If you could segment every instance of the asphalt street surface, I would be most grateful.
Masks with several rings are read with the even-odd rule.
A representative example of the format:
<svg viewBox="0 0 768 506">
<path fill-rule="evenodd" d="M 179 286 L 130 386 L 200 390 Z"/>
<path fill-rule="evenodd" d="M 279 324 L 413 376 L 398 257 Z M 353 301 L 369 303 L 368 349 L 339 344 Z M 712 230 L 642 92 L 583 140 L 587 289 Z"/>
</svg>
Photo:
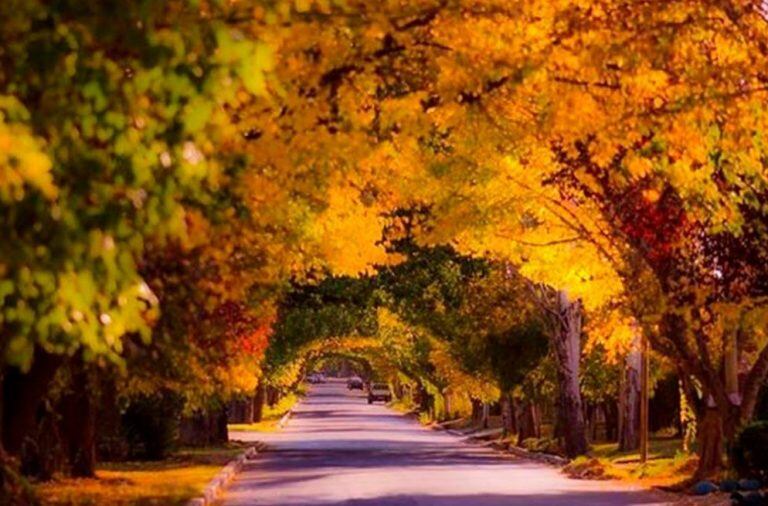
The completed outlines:
<svg viewBox="0 0 768 506">
<path fill-rule="evenodd" d="M 296 407 L 294 416 L 285 429 L 272 433 L 231 433 L 232 439 L 265 441 L 269 448 L 248 464 L 227 489 L 222 502 L 224 506 L 264 505 L 273 506 L 498 506 L 521 505 L 530 506 L 559 505 L 563 506 L 638 505 L 666 504 L 657 493 L 610 481 L 571 480 L 552 467 L 500 454 L 489 449 L 466 443 L 459 437 L 428 429 L 380 404 L 368 405 L 361 391 L 348 392 L 344 383 L 338 381 L 313 386 L 308 396 Z"/>
</svg>

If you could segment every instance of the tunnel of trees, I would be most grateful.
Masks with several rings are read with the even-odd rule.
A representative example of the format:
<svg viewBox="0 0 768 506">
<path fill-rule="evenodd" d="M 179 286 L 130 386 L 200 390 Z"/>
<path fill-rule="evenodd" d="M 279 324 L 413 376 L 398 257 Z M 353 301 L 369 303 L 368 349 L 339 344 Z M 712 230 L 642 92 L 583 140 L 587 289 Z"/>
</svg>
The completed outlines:
<svg viewBox="0 0 768 506">
<path fill-rule="evenodd" d="M 711 476 L 729 465 L 725 452 L 745 425 L 766 415 L 768 254 L 765 102 L 768 32 L 765 10 L 750 0 L 699 2 L 436 0 L 385 3 L 326 0 L 161 0 L 95 2 L 11 0 L 0 3 L 0 391 L 0 485 L 19 502 L 27 494 L 24 477 L 91 476 L 98 460 L 162 457 L 173 444 L 210 444 L 227 439 L 227 417 L 257 420 L 263 406 L 294 390 L 323 356 L 351 356 L 393 384 L 398 395 L 432 419 L 499 416 L 520 441 L 545 438 L 552 450 L 571 457 L 586 453 L 592 441 L 615 440 L 624 449 L 637 447 L 644 342 L 650 347 L 651 427 L 679 432 L 699 455 L 697 476 Z"/>
</svg>

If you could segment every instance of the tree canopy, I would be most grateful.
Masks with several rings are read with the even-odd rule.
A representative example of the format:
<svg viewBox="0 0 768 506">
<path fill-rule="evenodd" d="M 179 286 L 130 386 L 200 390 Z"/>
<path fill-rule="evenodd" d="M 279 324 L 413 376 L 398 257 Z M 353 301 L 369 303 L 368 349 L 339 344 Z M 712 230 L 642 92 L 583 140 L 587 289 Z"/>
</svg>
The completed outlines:
<svg viewBox="0 0 768 506">
<path fill-rule="evenodd" d="M 159 384 L 185 391 L 189 400 L 252 392 L 262 379 L 289 386 L 302 377 L 305 359 L 327 353 L 352 353 L 393 377 L 429 388 L 431 395 L 491 399 L 526 383 L 548 352 L 548 338 L 564 331 L 557 318 L 573 310 L 572 337 L 616 365 L 644 334 L 657 354 L 679 371 L 699 415 L 717 416 L 727 438 L 752 417 L 768 370 L 766 334 L 768 186 L 766 170 L 768 15 L 762 2 L 748 0 L 642 2 L 623 0 L 419 0 L 414 2 L 318 0 L 114 0 L 103 2 L 9 0 L 0 5 L 0 296 L 0 350 L 4 369 L 32 376 L 41 356 L 74 357 L 126 376 L 125 394 L 150 390 Z"/>
</svg>

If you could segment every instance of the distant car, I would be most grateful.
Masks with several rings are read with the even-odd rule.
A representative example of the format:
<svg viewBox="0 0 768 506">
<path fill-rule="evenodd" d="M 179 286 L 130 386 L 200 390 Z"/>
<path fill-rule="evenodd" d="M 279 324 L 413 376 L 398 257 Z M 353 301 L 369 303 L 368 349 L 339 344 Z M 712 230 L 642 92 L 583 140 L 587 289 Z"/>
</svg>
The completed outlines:
<svg viewBox="0 0 768 506">
<path fill-rule="evenodd" d="M 388 384 L 384 383 L 373 383 L 368 391 L 368 404 L 371 404 L 376 401 L 390 402 L 392 399 L 392 395 Z"/>
<path fill-rule="evenodd" d="M 320 373 L 311 373 L 307 378 L 308 382 L 313 384 L 324 383 L 326 382 L 324 374 Z"/>
<path fill-rule="evenodd" d="M 350 390 L 363 390 L 364 383 L 363 382 L 361 378 L 354 376 L 356 377 L 351 377 L 347 382 L 347 388 Z"/>
</svg>

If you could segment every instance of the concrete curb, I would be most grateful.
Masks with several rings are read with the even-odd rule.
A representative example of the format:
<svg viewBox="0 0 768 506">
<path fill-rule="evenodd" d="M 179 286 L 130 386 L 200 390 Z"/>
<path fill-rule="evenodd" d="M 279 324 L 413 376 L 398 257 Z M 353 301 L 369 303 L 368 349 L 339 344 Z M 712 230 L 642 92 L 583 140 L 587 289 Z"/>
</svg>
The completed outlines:
<svg viewBox="0 0 768 506">
<path fill-rule="evenodd" d="M 570 463 L 569 459 L 555 455 L 529 451 L 521 447 L 510 444 L 509 445 L 492 441 L 484 444 L 484 446 L 488 446 L 499 452 L 510 453 L 519 457 L 543 463 L 557 467 L 562 467 Z M 454 436 L 461 437 L 464 442 L 469 443 L 473 440 L 472 434 L 466 434 L 454 429 L 446 429 L 434 425 L 433 430 L 443 431 Z"/>
<path fill-rule="evenodd" d="M 283 415 L 278 423 L 278 425 L 281 429 L 285 427 L 286 423 L 287 424 L 291 417 L 293 412 L 293 407 L 290 409 Z"/>
<path fill-rule="evenodd" d="M 513 445 L 509 445 L 502 448 L 496 448 L 500 450 L 508 452 L 520 457 L 542 462 L 553 466 L 562 467 L 568 464 L 570 460 L 566 458 L 555 455 L 529 451 L 523 448 Z"/>
<path fill-rule="evenodd" d="M 234 477 L 242 468 L 246 461 L 254 458 L 257 453 L 256 446 L 251 446 L 240 455 L 231 461 L 218 472 L 205 488 L 199 496 L 191 499 L 187 502 L 187 506 L 211 506 L 221 494 L 223 490 L 231 481 Z"/>
</svg>

